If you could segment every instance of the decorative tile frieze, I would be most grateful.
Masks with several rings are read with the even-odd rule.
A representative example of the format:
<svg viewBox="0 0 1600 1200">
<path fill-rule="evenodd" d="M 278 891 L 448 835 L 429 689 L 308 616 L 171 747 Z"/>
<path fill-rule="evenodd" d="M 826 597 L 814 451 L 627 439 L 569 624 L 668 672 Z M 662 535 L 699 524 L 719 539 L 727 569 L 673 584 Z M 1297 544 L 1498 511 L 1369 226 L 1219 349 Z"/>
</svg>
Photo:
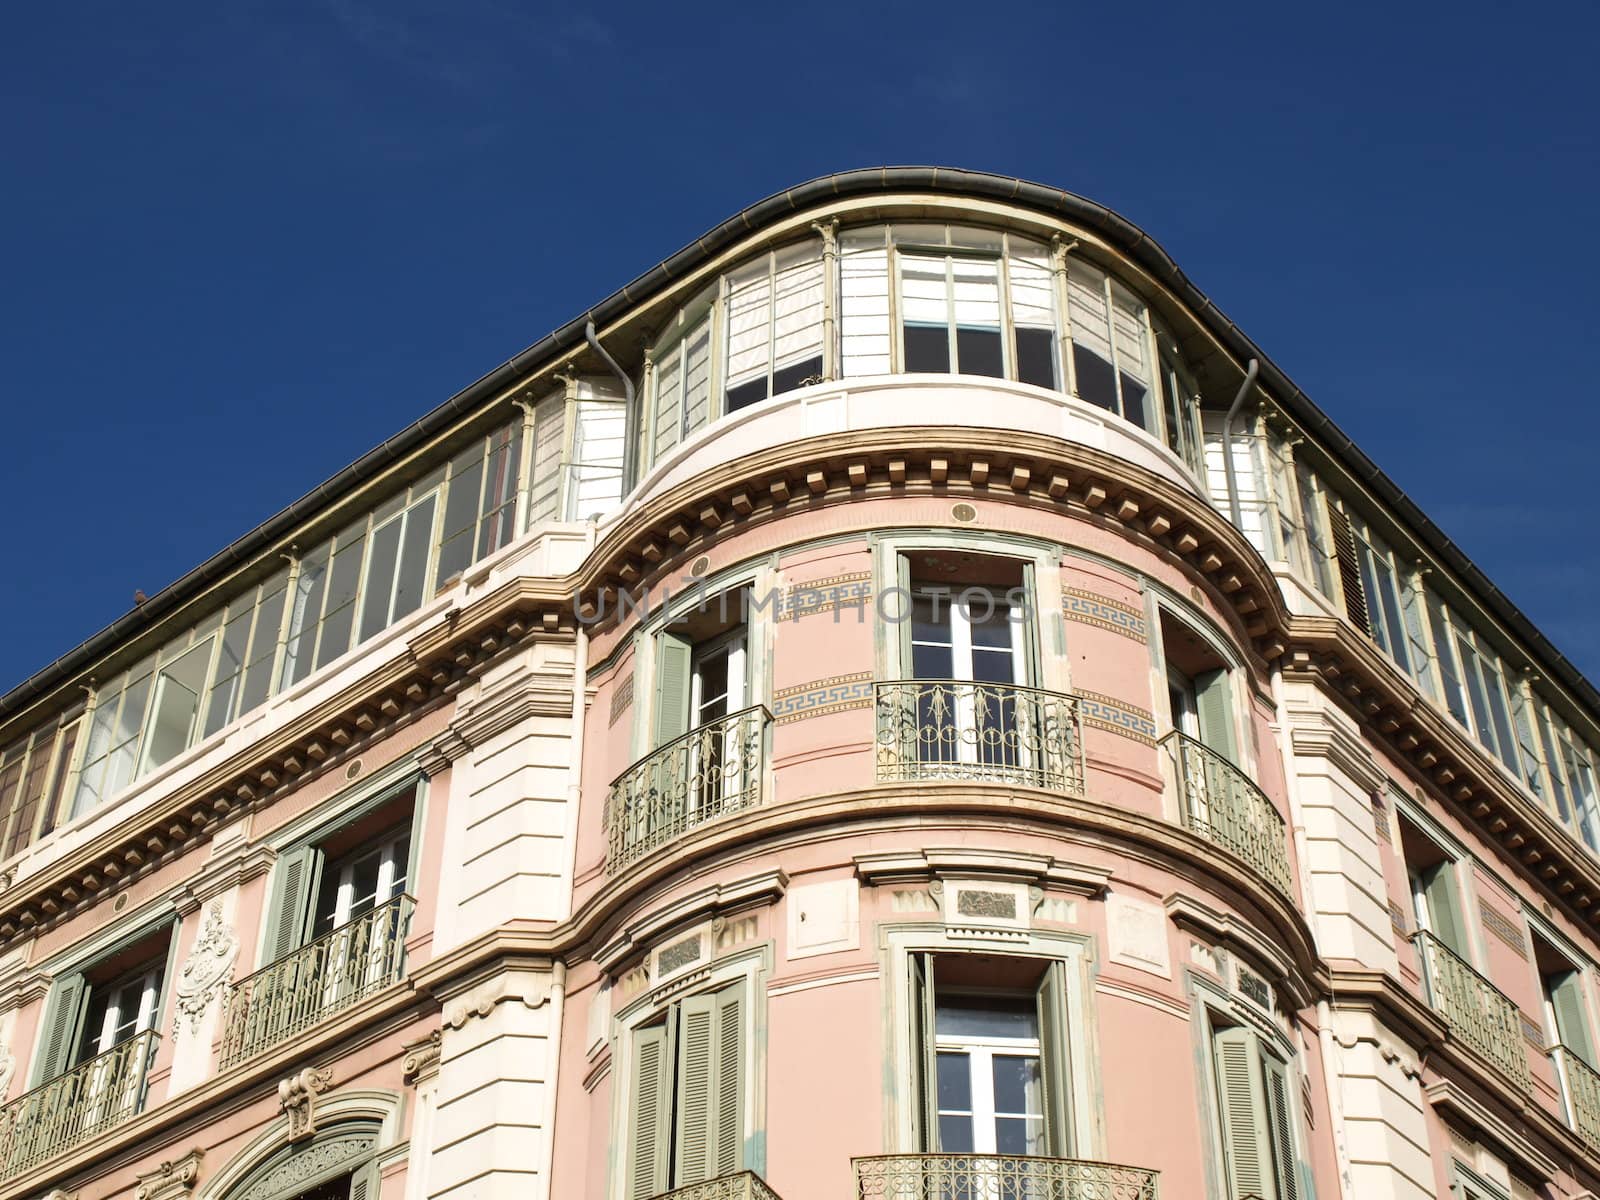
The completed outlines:
<svg viewBox="0 0 1600 1200">
<path fill-rule="evenodd" d="M 1387 812 L 1387 807 L 1381 795 L 1374 792 L 1371 797 L 1371 806 L 1375 830 L 1378 836 L 1383 841 L 1388 843 L 1391 839 L 1391 832 Z"/>
<path fill-rule="evenodd" d="M 703 942 L 699 933 L 662 948 L 657 955 L 657 977 L 661 978 L 699 961 L 703 953 Z"/>
<path fill-rule="evenodd" d="M 958 890 L 956 908 L 958 916 L 978 918 L 1015 920 L 1017 916 L 1016 894 L 1009 892 L 992 891 L 963 888 Z"/>
<path fill-rule="evenodd" d="M 634 698 L 634 675 L 630 672 L 624 679 L 614 692 L 611 700 L 608 725 L 615 725 L 620 718 L 632 705 Z"/>
<path fill-rule="evenodd" d="M 1480 901 L 1479 907 L 1482 923 L 1485 929 L 1492 933 L 1517 955 L 1525 960 L 1528 956 L 1527 944 L 1521 930 L 1510 920 L 1497 910 Z"/>
<path fill-rule="evenodd" d="M 859 672 L 829 677 L 774 691 L 771 709 L 775 723 L 782 724 L 846 710 L 872 707 L 875 687 L 872 672 Z"/>
<path fill-rule="evenodd" d="M 1062 610 L 1066 619 L 1112 631 L 1142 643 L 1147 643 L 1148 637 L 1145 615 L 1140 608 L 1084 589 L 1062 587 Z"/>
<path fill-rule="evenodd" d="M 1080 721 L 1085 725 L 1106 730 L 1153 747 L 1156 743 L 1158 730 L 1151 712 L 1101 693 L 1082 691 L 1078 695 Z"/>
<path fill-rule="evenodd" d="M 1392 928 L 1402 937 L 1409 936 L 1406 914 L 1402 906 L 1398 903 L 1391 900 L 1388 906 L 1388 910 Z"/>
<path fill-rule="evenodd" d="M 815 615 L 849 609 L 865 613 L 872 603 L 871 572 L 855 572 L 812 581 L 786 589 L 778 598 L 776 605 L 776 618 L 782 620 L 796 620 Z"/>
<path fill-rule="evenodd" d="M 1519 1022 L 1523 1038 L 1527 1044 L 1540 1054 L 1544 1053 L 1545 1043 L 1545 1034 L 1543 1028 L 1525 1014 L 1519 1011 Z"/>
</svg>

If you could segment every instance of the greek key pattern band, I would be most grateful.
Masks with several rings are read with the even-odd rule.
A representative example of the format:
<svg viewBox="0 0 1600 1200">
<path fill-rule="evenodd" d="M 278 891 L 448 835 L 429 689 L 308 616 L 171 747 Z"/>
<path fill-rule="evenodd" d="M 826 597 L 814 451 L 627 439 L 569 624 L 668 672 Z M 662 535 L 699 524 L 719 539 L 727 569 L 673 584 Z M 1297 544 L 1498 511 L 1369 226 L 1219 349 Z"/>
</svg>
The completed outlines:
<svg viewBox="0 0 1600 1200">
<path fill-rule="evenodd" d="M 873 675 L 870 671 L 831 677 L 775 691 L 771 710 L 776 724 L 784 724 L 830 713 L 873 706 L 874 692 Z"/>
<path fill-rule="evenodd" d="M 1142 643 L 1149 641 L 1144 613 L 1138 608 L 1089 591 L 1075 588 L 1063 588 L 1062 607 L 1066 619 L 1112 631 Z"/>
<path fill-rule="evenodd" d="M 1150 712 L 1104 694 L 1083 691 L 1078 693 L 1080 719 L 1084 725 L 1106 730 L 1153 747 L 1157 738 L 1157 727 Z"/>
</svg>

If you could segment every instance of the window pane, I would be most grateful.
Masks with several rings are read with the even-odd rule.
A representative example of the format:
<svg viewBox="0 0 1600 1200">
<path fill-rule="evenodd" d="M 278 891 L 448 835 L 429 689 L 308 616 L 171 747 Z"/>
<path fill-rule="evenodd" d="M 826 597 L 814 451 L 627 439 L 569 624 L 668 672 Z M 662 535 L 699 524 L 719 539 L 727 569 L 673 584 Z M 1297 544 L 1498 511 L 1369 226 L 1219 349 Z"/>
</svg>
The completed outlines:
<svg viewBox="0 0 1600 1200">
<path fill-rule="evenodd" d="M 1040 1063 L 1038 1057 L 1018 1055 L 996 1055 L 993 1059 L 994 1102 L 996 1114 L 1014 1114 L 1033 1116 L 1042 1114 Z"/>
<path fill-rule="evenodd" d="M 941 1035 L 983 1037 L 1037 1038 L 1038 1034 L 1036 1006 L 1030 997 L 943 995 L 937 1001 L 935 1019 L 936 1032 Z"/>
<path fill-rule="evenodd" d="M 1052 330 L 1019 327 L 1016 331 L 1017 376 L 1019 381 L 1047 388 L 1056 388 L 1054 338 Z"/>
<path fill-rule="evenodd" d="M 939 1148 L 942 1152 L 959 1154 L 972 1152 L 974 1148 L 972 1133 L 972 1120 L 970 1116 L 951 1116 L 941 1114 L 939 1118 Z"/>
<path fill-rule="evenodd" d="M 1074 342 L 1073 357 L 1079 398 L 1109 411 L 1117 411 L 1116 378 L 1111 363 L 1081 344 Z"/>
<path fill-rule="evenodd" d="M 365 641 L 387 627 L 402 528 L 402 519 L 394 519 L 373 534 L 368 559 L 359 640 Z"/>
<path fill-rule="evenodd" d="M 948 333 L 946 326 L 914 326 L 908 324 L 904 330 L 905 354 L 905 370 L 909 373 L 950 373 Z"/>
<path fill-rule="evenodd" d="M 316 652 L 316 666 L 320 667 L 349 651 L 355 615 L 355 608 L 366 541 L 364 519 L 338 536 L 338 548 L 333 557 L 323 621 Z"/>
<path fill-rule="evenodd" d="M 229 607 L 240 609 L 229 620 L 224 630 L 215 673 L 216 680 L 211 689 L 204 731 L 208 737 L 222 728 L 232 719 L 234 703 L 238 695 L 255 606 L 242 598 Z"/>
<path fill-rule="evenodd" d="M 213 639 L 207 638 L 162 670 L 155 704 L 152 708 L 145 758 L 147 769 L 159 766 L 185 750 L 192 743 L 201 695 L 209 666 Z"/>
<path fill-rule="evenodd" d="M 320 618 L 325 589 L 330 542 L 319 546 L 304 558 L 296 583 L 280 687 L 287 687 L 305 678 L 311 670 L 318 622 Z"/>
<path fill-rule="evenodd" d="M 938 1107 L 940 1111 L 971 1112 L 971 1102 L 970 1057 L 963 1053 L 938 1053 L 937 1058 L 937 1085 Z"/>
<path fill-rule="evenodd" d="M 433 495 L 412 507 L 405 515 L 405 529 L 402 540 L 392 620 L 397 620 L 417 609 L 422 604 L 436 499 Z"/>
<path fill-rule="evenodd" d="M 445 504 L 440 553 L 435 579 L 435 590 L 471 565 L 476 538 L 483 478 L 483 449 L 480 443 L 453 459 Z"/>
<path fill-rule="evenodd" d="M 1152 429 L 1154 424 L 1147 410 L 1146 400 L 1147 388 L 1124 372 L 1121 376 L 1123 413 L 1127 420 L 1143 428 Z"/>
<path fill-rule="evenodd" d="M 957 331 L 957 357 L 959 371 L 964 374 L 1003 378 L 1005 373 L 1000 329 L 975 329 L 960 327 Z"/>
</svg>

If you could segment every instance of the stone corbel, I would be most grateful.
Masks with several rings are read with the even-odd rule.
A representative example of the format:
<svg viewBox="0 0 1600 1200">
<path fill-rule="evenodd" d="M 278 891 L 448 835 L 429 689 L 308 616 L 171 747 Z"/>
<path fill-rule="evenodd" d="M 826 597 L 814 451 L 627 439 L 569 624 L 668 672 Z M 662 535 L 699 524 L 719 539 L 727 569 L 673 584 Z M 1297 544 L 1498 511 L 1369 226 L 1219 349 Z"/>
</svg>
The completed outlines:
<svg viewBox="0 0 1600 1200">
<path fill-rule="evenodd" d="M 294 1143 L 308 1139 L 316 1133 L 316 1097 L 330 1087 L 333 1072 L 331 1067 L 317 1068 L 309 1067 L 279 1082 L 278 1089 L 280 1107 L 289 1120 L 289 1142 Z"/>
<path fill-rule="evenodd" d="M 187 1200 L 193 1193 L 204 1151 L 197 1147 L 181 1157 L 171 1161 L 163 1161 L 156 1170 L 136 1176 L 138 1182 L 135 1193 L 135 1200 Z"/>
<path fill-rule="evenodd" d="M 538 1009 L 550 1000 L 551 992 L 551 975 L 524 971 L 512 971 L 494 977 L 466 996 L 453 1000 L 445 1006 L 443 1022 L 446 1027 L 460 1030 L 474 1017 L 488 1017 L 499 1004 L 517 1001 L 530 1009 Z"/>
<path fill-rule="evenodd" d="M 414 1086 L 434 1077 L 437 1073 L 441 1057 L 442 1041 L 442 1029 L 435 1029 L 423 1038 L 403 1047 L 404 1054 L 401 1065 L 403 1081 Z"/>
</svg>

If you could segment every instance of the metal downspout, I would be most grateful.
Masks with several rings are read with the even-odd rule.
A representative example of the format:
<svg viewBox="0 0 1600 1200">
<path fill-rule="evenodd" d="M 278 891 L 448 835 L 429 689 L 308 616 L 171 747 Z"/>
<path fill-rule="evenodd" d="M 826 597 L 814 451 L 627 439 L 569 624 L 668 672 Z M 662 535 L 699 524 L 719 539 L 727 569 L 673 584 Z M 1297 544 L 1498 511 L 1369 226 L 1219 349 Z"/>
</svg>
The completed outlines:
<svg viewBox="0 0 1600 1200">
<path fill-rule="evenodd" d="M 1222 431 L 1223 443 L 1223 458 L 1230 517 L 1236 528 L 1242 528 L 1242 520 L 1234 460 L 1233 437 L 1234 423 L 1259 372 L 1259 361 L 1252 357 L 1248 363 L 1244 380 L 1224 419 Z"/>
<path fill-rule="evenodd" d="M 589 346 L 598 354 L 609 369 L 622 383 L 624 388 L 626 420 L 623 465 L 622 491 L 624 495 L 633 487 L 636 455 L 635 441 L 640 427 L 639 416 L 636 410 L 636 392 L 631 379 L 599 342 L 594 323 L 591 319 L 585 326 L 585 338 Z"/>
</svg>

